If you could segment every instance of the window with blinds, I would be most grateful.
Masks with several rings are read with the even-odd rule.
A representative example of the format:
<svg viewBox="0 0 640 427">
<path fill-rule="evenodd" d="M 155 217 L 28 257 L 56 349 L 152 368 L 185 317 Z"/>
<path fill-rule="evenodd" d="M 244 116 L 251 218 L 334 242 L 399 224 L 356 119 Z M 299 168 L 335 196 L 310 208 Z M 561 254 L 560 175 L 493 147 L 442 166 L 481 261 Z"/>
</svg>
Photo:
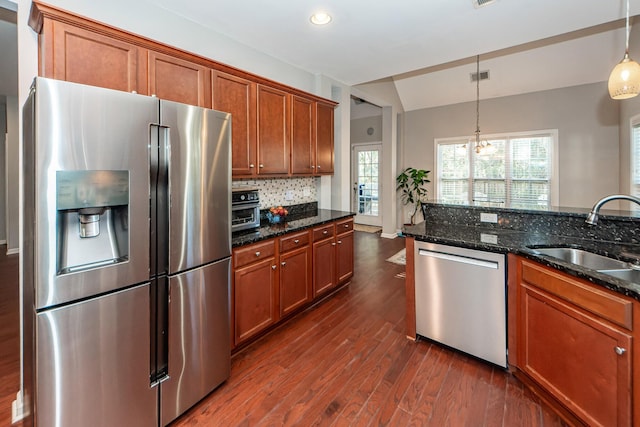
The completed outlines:
<svg viewBox="0 0 640 427">
<path fill-rule="evenodd" d="M 503 207 L 530 209 L 545 209 L 549 207 L 553 198 L 554 149 L 557 132 L 536 134 L 518 134 L 514 136 L 494 135 L 487 140 L 492 145 L 490 150 L 484 149 L 479 153 L 475 153 L 475 143 L 469 143 L 468 139 L 457 139 L 436 140 L 436 171 L 437 175 L 436 188 L 438 200 L 444 203 L 461 204 L 472 204 L 478 206 Z M 640 126 L 637 134 L 640 142 Z"/>
<path fill-rule="evenodd" d="M 631 164 L 631 183 L 630 187 L 632 195 L 640 197 L 640 117 L 636 117 L 632 122 L 632 132 L 631 145 L 632 143 L 631 151 L 632 155 Z"/>
</svg>

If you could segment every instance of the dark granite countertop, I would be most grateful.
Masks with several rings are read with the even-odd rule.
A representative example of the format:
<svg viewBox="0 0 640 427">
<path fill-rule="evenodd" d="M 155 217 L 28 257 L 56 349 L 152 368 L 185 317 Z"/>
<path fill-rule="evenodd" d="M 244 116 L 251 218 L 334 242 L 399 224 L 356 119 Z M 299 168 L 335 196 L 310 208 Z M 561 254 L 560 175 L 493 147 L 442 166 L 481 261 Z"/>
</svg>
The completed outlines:
<svg viewBox="0 0 640 427">
<path fill-rule="evenodd" d="M 533 249 L 543 247 L 574 247 L 614 258 L 637 263 L 640 258 L 640 245 L 636 244 L 604 241 L 561 236 L 553 234 L 519 231 L 508 229 L 485 228 L 477 226 L 467 226 L 421 222 L 413 226 L 406 226 L 402 229 L 405 235 L 413 237 L 417 240 L 492 252 L 517 254 L 614 291 L 632 297 L 640 302 L 640 285 L 548 256 L 536 253 Z"/>
<path fill-rule="evenodd" d="M 285 224 L 273 224 L 263 221 L 261 227 L 255 230 L 243 231 L 232 234 L 232 247 L 236 247 L 246 245 L 279 236 L 313 227 L 338 220 L 355 216 L 355 213 L 341 211 L 322 209 L 316 209 L 316 210 L 304 212 L 296 215 L 289 215 Z"/>
</svg>

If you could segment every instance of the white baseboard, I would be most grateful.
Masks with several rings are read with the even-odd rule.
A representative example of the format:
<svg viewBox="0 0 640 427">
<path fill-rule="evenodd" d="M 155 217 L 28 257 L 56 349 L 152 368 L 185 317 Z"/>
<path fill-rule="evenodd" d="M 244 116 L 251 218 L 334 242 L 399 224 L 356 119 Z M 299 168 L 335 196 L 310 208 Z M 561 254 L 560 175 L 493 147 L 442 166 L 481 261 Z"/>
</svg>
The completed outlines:
<svg viewBox="0 0 640 427">
<path fill-rule="evenodd" d="M 19 248 L 12 248 L 7 250 L 6 255 L 10 255 L 19 254 L 20 252 Z"/>
<path fill-rule="evenodd" d="M 24 419 L 26 415 L 24 403 L 22 399 L 22 393 L 18 392 L 16 396 L 16 400 L 12 401 L 12 425 Z"/>
<path fill-rule="evenodd" d="M 8 242 L 6 240 L 0 240 L 0 245 L 4 245 Z"/>
<path fill-rule="evenodd" d="M 395 239 L 397 237 L 397 233 L 381 233 L 381 237 L 384 238 L 391 239 Z"/>
</svg>

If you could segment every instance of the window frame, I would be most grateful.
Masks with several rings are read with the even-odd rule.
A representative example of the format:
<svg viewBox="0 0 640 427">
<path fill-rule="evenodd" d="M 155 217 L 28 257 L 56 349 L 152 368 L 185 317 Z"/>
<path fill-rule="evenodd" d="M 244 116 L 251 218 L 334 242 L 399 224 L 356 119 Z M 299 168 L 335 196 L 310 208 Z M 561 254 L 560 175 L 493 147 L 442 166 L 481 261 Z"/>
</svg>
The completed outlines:
<svg viewBox="0 0 640 427">
<path fill-rule="evenodd" d="M 558 152 L 559 140 L 559 134 L 558 129 L 543 129 L 545 130 L 511 132 L 505 133 L 483 134 L 480 136 L 484 140 L 505 140 L 510 142 L 512 139 L 533 138 L 537 136 L 546 136 L 551 137 L 550 163 L 551 162 L 549 181 L 549 187 L 550 195 L 549 206 L 559 206 L 559 156 Z M 434 138 L 434 189 L 436 195 L 439 199 L 441 181 L 440 176 L 438 149 L 440 145 L 447 145 L 467 143 L 475 140 L 475 135 L 471 136 L 462 136 L 456 137 Z M 469 190 L 466 205 L 473 205 L 474 162 L 471 153 L 471 147 L 467 147 L 469 167 L 468 186 Z M 512 180 L 508 168 L 505 180 L 506 187 L 510 189 Z M 637 124 L 640 125 L 640 114 L 637 117 Z M 511 197 L 508 193 L 505 200 L 510 201 Z M 505 208 L 510 208 L 506 202 Z M 509 165 L 511 165 L 511 159 L 509 159 Z"/>
</svg>

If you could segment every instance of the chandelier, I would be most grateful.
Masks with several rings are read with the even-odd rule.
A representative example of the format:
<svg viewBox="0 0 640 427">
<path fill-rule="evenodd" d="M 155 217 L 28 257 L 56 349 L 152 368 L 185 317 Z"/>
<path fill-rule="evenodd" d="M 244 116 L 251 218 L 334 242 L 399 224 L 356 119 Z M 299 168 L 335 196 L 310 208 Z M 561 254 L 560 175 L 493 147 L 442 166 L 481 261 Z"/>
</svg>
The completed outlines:
<svg viewBox="0 0 640 427">
<path fill-rule="evenodd" d="M 479 122 L 480 120 L 479 105 L 480 107 L 480 94 L 479 89 L 480 79 L 479 58 L 479 54 L 476 57 L 476 76 L 475 74 L 476 82 L 476 121 L 475 140 L 470 140 L 469 143 L 474 147 L 474 151 L 478 154 L 490 154 L 494 152 L 495 148 L 489 141 L 485 140 L 481 140 L 480 134 L 481 134 Z"/>
<path fill-rule="evenodd" d="M 615 66 L 610 75 L 608 83 L 608 87 L 609 93 L 612 99 L 625 99 L 637 96 L 640 91 L 640 64 L 629 58 L 629 0 L 626 1 L 626 42 L 625 53 L 622 61 Z"/>
</svg>

